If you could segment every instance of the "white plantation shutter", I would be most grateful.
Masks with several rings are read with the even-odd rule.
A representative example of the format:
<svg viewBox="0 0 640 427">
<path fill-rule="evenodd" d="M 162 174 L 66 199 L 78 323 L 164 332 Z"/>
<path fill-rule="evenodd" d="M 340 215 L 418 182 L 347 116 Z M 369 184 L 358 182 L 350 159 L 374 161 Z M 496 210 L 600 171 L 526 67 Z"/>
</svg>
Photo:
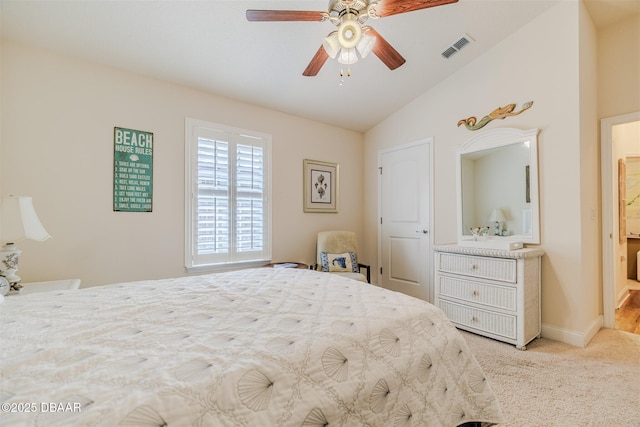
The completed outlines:
<svg viewBox="0 0 640 427">
<path fill-rule="evenodd" d="M 238 144 L 237 148 L 236 163 L 236 248 L 238 252 L 250 252 L 261 251 L 263 247 L 264 209 L 263 197 L 264 191 L 264 157 L 262 148 Z"/>
<path fill-rule="evenodd" d="M 195 206 L 197 210 L 195 225 L 196 251 L 199 255 L 212 254 L 229 253 L 230 241 L 228 234 L 230 212 L 229 207 L 229 146 L 228 142 L 214 140 L 203 138 L 198 138 L 197 157 L 197 190 Z"/>
<path fill-rule="evenodd" d="M 210 266 L 217 266 L 245 262 L 269 261 L 271 252 L 270 235 L 269 171 L 270 140 L 268 136 L 195 120 L 186 119 L 187 155 L 187 202 L 186 265 L 188 270 L 200 270 Z"/>
</svg>

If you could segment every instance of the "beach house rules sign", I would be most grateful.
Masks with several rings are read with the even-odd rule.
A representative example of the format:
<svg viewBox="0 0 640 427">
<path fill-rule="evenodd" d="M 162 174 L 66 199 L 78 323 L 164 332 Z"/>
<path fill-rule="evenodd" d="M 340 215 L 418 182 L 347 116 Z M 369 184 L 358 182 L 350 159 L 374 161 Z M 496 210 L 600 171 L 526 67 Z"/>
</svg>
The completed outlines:
<svg viewBox="0 0 640 427">
<path fill-rule="evenodd" d="M 125 128 L 114 127 L 114 165 L 113 198 L 113 210 L 124 212 L 152 212 L 153 179 L 153 133 Z"/>
</svg>

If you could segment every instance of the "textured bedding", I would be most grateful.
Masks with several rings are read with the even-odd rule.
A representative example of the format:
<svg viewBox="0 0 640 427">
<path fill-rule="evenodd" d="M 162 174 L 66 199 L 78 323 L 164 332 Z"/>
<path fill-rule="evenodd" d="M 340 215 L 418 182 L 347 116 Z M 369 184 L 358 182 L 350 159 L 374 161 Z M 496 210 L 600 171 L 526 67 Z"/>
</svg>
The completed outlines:
<svg viewBox="0 0 640 427">
<path fill-rule="evenodd" d="M 483 373 L 460 334 L 438 308 L 417 299 L 334 275 L 307 270 L 263 268 L 192 277 L 128 283 L 70 291 L 63 291 L 7 297 L 1 306 L 0 425 L 100 426 L 454 426 L 471 421 L 493 423 L 501 421 L 500 408 Z"/>
</svg>

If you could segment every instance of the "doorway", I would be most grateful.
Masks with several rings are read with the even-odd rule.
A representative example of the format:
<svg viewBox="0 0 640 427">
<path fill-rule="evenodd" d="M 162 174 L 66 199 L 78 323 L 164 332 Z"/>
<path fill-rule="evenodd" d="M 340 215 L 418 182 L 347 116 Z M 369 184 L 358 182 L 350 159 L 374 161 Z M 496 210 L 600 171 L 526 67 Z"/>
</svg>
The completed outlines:
<svg viewBox="0 0 640 427">
<path fill-rule="evenodd" d="M 603 326 L 607 328 L 615 328 L 615 311 L 619 303 L 620 296 L 626 292 L 626 276 L 622 270 L 619 260 L 627 259 L 626 244 L 620 244 L 621 231 L 619 226 L 618 207 L 618 160 L 619 156 L 616 138 L 616 128 L 640 121 L 640 112 L 603 119 L 601 123 L 601 169 L 602 191 L 602 243 L 603 297 Z"/>
<path fill-rule="evenodd" d="M 378 152 L 379 174 L 379 227 L 378 282 L 383 288 L 401 292 L 433 303 L 432 267 L 433 263 L 432 243 L 432 197 L 433 191 L 432 138 Z"/>
</svg>

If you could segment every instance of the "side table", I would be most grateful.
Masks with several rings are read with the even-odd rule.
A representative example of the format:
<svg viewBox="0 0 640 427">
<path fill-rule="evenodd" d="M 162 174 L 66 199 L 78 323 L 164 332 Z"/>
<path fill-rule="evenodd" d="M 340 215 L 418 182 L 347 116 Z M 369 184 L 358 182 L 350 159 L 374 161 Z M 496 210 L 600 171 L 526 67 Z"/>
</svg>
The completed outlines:
<svg viewBox="0 0 640 427">
<path fill-rule="evenodd" d="M 279 262 L 277 263 L 271 263 L 264 266 L 264 267 L 277 268 L 290 268 L 305 269 L 309 269 L 309 267 L 307 264 L 294 262 Z"/>
</svg>

